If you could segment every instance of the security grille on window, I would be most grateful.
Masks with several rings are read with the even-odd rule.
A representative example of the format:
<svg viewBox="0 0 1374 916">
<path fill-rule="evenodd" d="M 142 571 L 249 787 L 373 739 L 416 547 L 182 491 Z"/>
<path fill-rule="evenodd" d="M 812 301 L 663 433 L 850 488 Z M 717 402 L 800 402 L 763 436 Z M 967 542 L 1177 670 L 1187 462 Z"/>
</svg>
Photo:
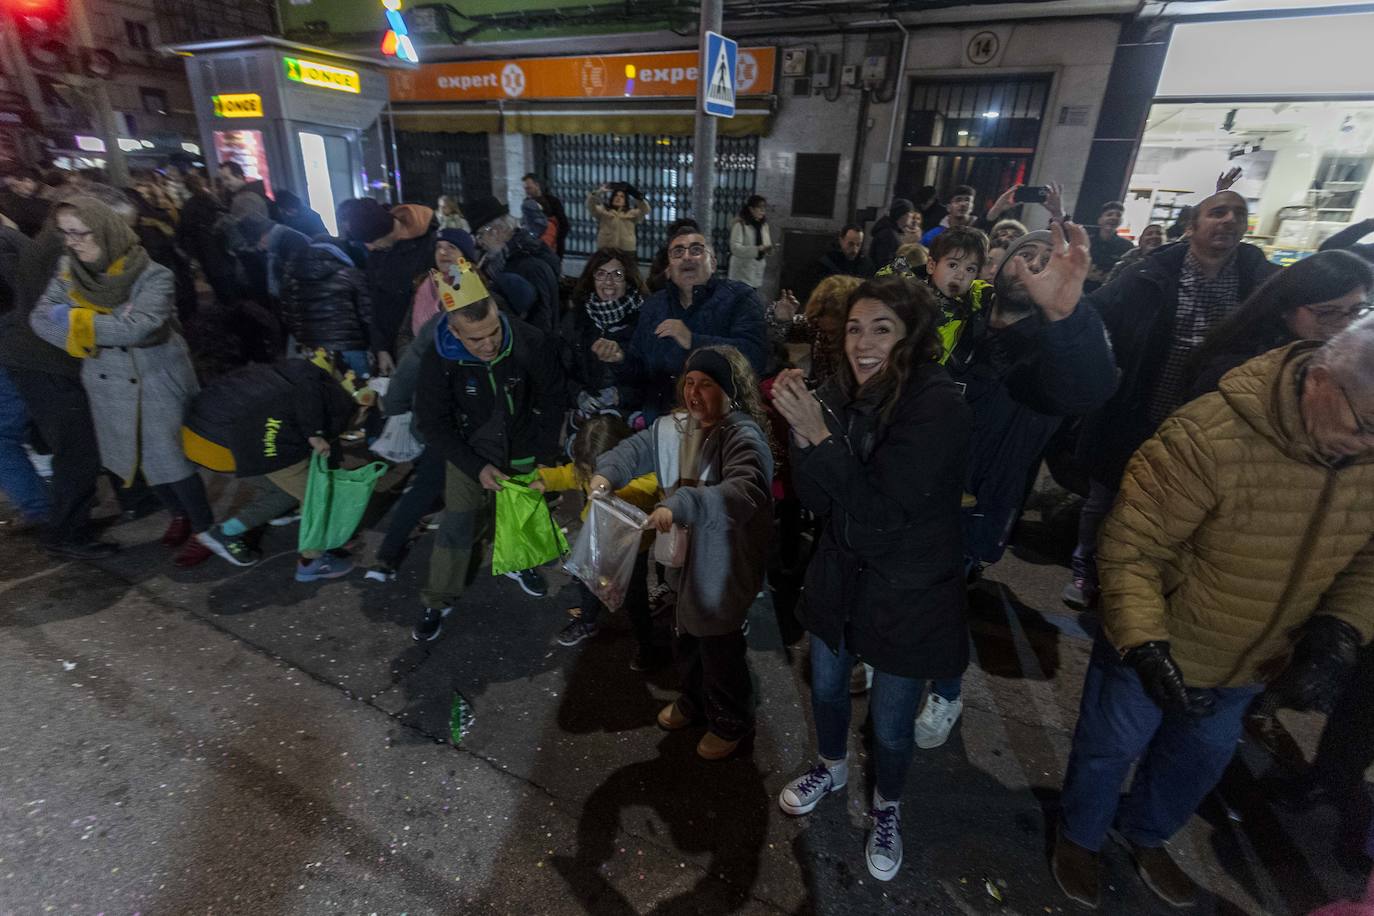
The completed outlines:
<svg viewBox="0 0 1374 916">
<path fill-rule="evenodd" d="M 1028 181 L 1051 84 L 1050 75 L 1013 78 L 913 82 L 904 132 L 904 148 L 900 163 L 896 196 L 912 198 L 921 186 L 933 186 L 944 199 L 956 184 L 969 184 L 977 190 L 979 206 L 990 202 L 1012 184 Z"/>
<path fill-rule="evenodd" d="M 638 259 L 647 263 L 665 242 L 667 226 L 678 218 L 691 215 L 693 138 L 682 136 L 587 134 L 536 136 L 536 169 L 549 183 L 549 189 L 563 200 L 571 224 L 567 242 L 568 255 L 587 256 L 595 251 L 597 224 L 584 205 L 587 193 L 612 182 L 626 182 L 636 187 L 649 201 L 653 210 L 637 230 Z M 716 184 L 709 233 L 721 267 L 728 263 L 728 235 L 730 222 L 754 190 L 758 148 L 758 137 L 718 137 L 716 151 Z"/>
<path fill-rule="evenodd" d="M 486 134 L 413 132 L 398 132 L 396 136 L 404 199 L 434 207 L 440 195 L 456 196 L 461 204 L 492 193 L 492 187 L 488 138 Z"/>
</svg>

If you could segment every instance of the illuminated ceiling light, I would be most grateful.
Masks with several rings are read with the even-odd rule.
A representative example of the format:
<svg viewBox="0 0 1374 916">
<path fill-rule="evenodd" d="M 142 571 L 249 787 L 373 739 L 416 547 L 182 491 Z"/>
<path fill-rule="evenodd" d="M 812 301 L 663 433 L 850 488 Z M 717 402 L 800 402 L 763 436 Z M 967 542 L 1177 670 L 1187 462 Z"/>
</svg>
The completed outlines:
<svg viewBox="0 0 1374 916">
<path fill-rule="evenodd" d="M 961 137 L 970 135 L 968 130 L 958 130 L 957 135 Z"/>
<path fill-rule="evenodd" d="M 197 144 L 189 142 L 182 142 L 181 145 L 182 150 L 193 155 L 199 155 L 201 152 L 200 146 Z"/>
<path fill-rule="evenodd" d="M 88 152 L 106 152 L 106 145 L 103 140 L 97 137 L 77 135 L 75 141 L 78 149 Z"/>
<path fill-rule="evenodd" d="M 984 111 L 983 116 L 984 118 L 993 119 L 1000 117 L 1000 112 L 994 110 Z"/>
</svg>

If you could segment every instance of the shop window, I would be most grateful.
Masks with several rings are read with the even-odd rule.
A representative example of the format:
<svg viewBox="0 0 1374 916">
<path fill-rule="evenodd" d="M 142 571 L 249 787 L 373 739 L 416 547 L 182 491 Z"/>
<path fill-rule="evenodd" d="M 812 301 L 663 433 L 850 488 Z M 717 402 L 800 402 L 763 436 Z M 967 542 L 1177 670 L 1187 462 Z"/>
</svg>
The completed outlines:
<svg viewBox="0 0 1374 916">
<path fill-rule="evenodd" d="M 169 106 L 166 92 L 160 89 L 144 87 L 140 87 L 140 94 L 144 113 L 164 115 L 169 114 Z"/>
<path fill-rule="evenodd" d="M 791 206 L 791 216 L 833 219 L 840 160 L 840 154 L 797 153 L 796 158 L 796 168 Z"/>
<path fill-rule="evenodd" d="M 488 138 L 487 134 L 412 132 L 397 132 L 396 139 L 404 199 L 435 207 L 440 195 L 456 196 L 462 203 L 493 193 Z"/>
<path fill-rule="evenodd" d="M 133 48 L 140 50 L 151 51 L 152 47 L 151 35 L 148 26 L 144 23 L 126 19 L 124 22 L 128 44 Z"/>
<path fill-rule="evenodd" d="M 912 84 L 904 132 L 904 148 L 899 168 L 896 196 L 912 198 L 921 186 L 934 186 L 943 200 L 956 185 L 969 184 L 977 191 L 979 204 L 989 203 L 1008 187 L 1029 179 L 1051 84 L 1050 75 L 1013 78 L 917 81 Z"/>
<path fill-rule="evenodd" d="M 646 263 L 665 242 L 668 223 L 691 213 L 693 144 L 691 136 L 586 134 L 578 135 L 536 135 L 536 171 L 545 176 L 550 190 L 562 199 L 572 223 L 566 245 L 569 255 L 590 255 L 595 249 L 597 226 L 583 203 L 588 193 L 606 183 L 627 182 L 638 188 L 650 202 L 653 211 L 637 232 L 638 258 Z M 717 137 L 716 181 L 710 235 L 719 265 L 727 265 L 729 223 L 754 191 L 758 152 L 758 137 Z"/>
</svg>

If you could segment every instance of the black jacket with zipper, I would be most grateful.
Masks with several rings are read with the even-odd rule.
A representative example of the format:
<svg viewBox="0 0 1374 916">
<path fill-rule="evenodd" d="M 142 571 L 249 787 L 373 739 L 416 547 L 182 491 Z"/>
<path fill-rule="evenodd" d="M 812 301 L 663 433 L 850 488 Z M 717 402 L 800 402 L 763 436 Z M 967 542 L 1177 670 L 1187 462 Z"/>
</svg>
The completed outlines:
<svg viewBox="0 0 1374 916">
<path fill-rule="evenodd" d="M 457 353 L 437 346 L 423 354 L 414 406 L 415 422 L 422 438 L 430 447 L 437 448 L 451 464 L 475 481 L 488 463 L 510 474 L 513 462 L 530 458 L 549 464 L 557 462 L 557 439 L 563 418 L 564 392 L 559 359 L 543 332 L 521 321 L 501 316 L 506 338 L 501 353 L 489 363 L 476 358 L 458 345 Z M 437 323 L 435 332 L 448 335 L 450 344 L 456 342 L 444 322 Z"/>
<path fill-rule="evenodd" d="M 1079 458 L 1093 478 L 1115 489 L 1128 460 L 1138 447 L 1156 431 L 1149 417 L 1149 403 L 1170 350 L 1178 301 L 1178 282 L 1189 247 L 1187 241 L 1164 246 L 1086 298 L 1101 316 L 1109 334 L 1120 375 L 1115 395 L 1102 407 L 1085 418 L 1079 440 Z M 1279 268 L 1267 261 L 1261 249 L 1243 242 L 1236 253 L 1239 285 L 1237 303 L 1242 303 L 1255 288 Z"/>
<path fill-rule="evenodd" d="M 826 520 L 806 576 L 804 599 L 797 612 L 802 625 L 836 651 L 842 640 L 849 651 L 883 672 L 912 678 L 944 678 L 962 675 L 969 659 L 960 499 L 969 450 L 971 414 L 956 385 L 940 365 L 926 364 L 913 369 L 889 420 L 882 420 L 875 398 L 851 399 L 836 379 L 825 384 L 819 392 L 831 437 L 818 446 L 790 448 L 794 486 L 803 504 Z"/>
<path fill-rule="evenodd" d="M 310 348 L 319 347 L 332 351 L 353 351 L 369 349 L 372 341 L 371 332 L 372 316 L 370 290 L 365 275 L 354 264 L 336 239 L 312 244 L 291 258 L 283 271 L 281 305 L 283 323 L 299 344 Z"/>
</svg>

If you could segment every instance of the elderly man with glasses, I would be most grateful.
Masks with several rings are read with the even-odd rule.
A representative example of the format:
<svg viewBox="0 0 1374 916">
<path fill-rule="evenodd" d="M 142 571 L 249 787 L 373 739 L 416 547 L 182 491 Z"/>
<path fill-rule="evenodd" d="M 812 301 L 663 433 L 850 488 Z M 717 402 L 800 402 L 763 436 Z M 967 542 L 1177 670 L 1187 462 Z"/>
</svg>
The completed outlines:
<svg viewBox="0 0 1374 916">
<path fill-rule="evenodd" d="M 732 345 L 748 359 L 756 373 L 762 374 L 767 360 L 765 310 L 755 290 L 743 283 L 715 276 L 715 256 L 701 232 L 693 227 L 683 227 L 668 241 L 668 286 L 645 300 L 635 333 L 626 350 L 611 340 L 597 340 L 593 351 L 601 361 L 620 365 L 619 374 L 624 383 L 641 389 L 645 414 L 650 420 L 669 411 L 675 402 L 675 384 L 690 351 L 712 345 Z"/>
<path fill-rule="evenodd" d="M 1098 556 L 1102 587 L 1101 630 L 1089 667 L 1063 793 L 1052 870 L 1062 889 L 1075 900 L 1096 907 L 1099 896 L 1098 852 L 1110 831 L 1133 854 L 1139 874 L 1153 892 L 1175 907 L 1193 904 L 1197 888 L 1163 848 L 1219 780 L 1235 749 L 1246 707 L 1270 683 L 1296 708 L 1330 711 L 1360 646 L 1374 635 L 1374 318 L 1364 318 L 1325 343 L 1298 342 L 1254 358 L 1223 377 L 1219 389 L 1175 411 L 1130 459 L 1116 503 L 1104 523 Z M 1140 761 L 1125 800 L 1118 796 L 1129 769 Z"/>
</svg>

